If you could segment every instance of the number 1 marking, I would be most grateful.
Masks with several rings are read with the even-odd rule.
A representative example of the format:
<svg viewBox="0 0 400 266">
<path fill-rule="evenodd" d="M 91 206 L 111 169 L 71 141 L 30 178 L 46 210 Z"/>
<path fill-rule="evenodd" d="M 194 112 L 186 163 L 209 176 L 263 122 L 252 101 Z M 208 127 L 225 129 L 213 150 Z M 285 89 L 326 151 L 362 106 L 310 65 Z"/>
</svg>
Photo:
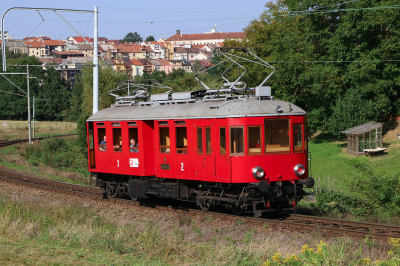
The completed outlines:
<svg viewBox="0 0 400 266">
<path fill-rule="evenodd" d="M 117 160 L 117 167 L 119 167 L 119 160 Z"/>
</svg>

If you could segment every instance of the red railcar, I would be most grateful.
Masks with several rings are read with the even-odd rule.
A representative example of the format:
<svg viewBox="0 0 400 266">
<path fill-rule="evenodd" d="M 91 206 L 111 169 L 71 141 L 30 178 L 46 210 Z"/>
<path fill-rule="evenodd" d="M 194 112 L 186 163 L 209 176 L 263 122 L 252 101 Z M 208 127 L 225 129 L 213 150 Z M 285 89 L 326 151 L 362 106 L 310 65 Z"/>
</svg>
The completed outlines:
<svg viewBox="0 0 400 266">
<path fill-rule="evenodd" d="M 89 170 L 96 177 L 97 185 L 103 189 L 104 193 L 113 197 L 128 196 L 135 200 L 142 198 L 156 197 L 195 200 L 203 210 L 209 210 L 212 206 L 221 205 L 231 208 L 235 214 L 240 214 L 244 211 L 251 211 L 258 217 L 263 211 L 278 210 L 295 207 L 305 194 L 303 186 L 312 187 L 315 181 L 309 175 L 307 136 L 307 115 L 305 111 L 293 104 L 270 97 L 270 88 L 261 86 L 254 89 L 255 95 L 228 95 L 224 98 L 217 94 L 210 98 L 207 90 L 190 92 L 154 95 L 150 102 L 137 102 L 131 106 L 111 107 L 96 113 L 87 120 L 89 156 Z"/>
</svg>

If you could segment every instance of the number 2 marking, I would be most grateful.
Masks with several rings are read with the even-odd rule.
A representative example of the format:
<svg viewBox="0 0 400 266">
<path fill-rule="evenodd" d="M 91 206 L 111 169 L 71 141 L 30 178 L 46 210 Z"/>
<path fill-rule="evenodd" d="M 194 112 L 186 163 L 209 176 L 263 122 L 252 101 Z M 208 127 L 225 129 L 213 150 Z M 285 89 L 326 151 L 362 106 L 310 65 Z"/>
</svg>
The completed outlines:
<svg viewBox="0 0 400 266">
<path fill-rule="evenodd" d="M 119 160 L 117 160 L 117 167 L 119 167 Z"/>
<path fill-rule="evenodd" d="M 184 165 L 185 164 L 181 163 L 181 171 L 184 171 Z"/>
</svg>

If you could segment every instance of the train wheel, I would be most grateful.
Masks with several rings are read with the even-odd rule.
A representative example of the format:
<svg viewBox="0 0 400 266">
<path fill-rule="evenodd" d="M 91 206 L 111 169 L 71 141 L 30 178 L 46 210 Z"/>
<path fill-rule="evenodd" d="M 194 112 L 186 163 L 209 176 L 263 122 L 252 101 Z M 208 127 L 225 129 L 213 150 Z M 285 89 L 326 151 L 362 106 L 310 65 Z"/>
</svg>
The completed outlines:
<svg viewBox="0 0 400 266">
<path fill-rule="evenodd" d="M 209 211 L 210 210 L 212 205 L 210 201 L 208 200 L 204 200 L 206 201 L 201 201 L 199 204 L 199 208 L 200 206 L 201 210 L 205 211 Z"/>
<path fill-rule="evenodd" d="M 118 198 L 120 195 L 120 188 L 118 187 L 113 187 L 113 188 L 110 195 L 111 195 L 112 198 Z"/>
<path fill-rule="evenodd" d="M 244 210 L 243 208 L 239 206 L 233 205 L 231 208 L 232 213 L 237 216 L 242 216 L 244 214 Z"/>
</svg>

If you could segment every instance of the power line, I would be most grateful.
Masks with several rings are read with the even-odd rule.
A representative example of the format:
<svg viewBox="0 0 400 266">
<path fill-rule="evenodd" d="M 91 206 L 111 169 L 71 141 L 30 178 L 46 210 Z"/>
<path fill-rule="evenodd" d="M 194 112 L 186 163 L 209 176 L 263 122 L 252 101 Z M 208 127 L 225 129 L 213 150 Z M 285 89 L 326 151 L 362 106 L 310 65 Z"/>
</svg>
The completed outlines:
<svg viewBox="0 0 400 266">
<path fill-rule="evenodd" d="M 253 11 L 249 12 L 243 11 L 216 11 L 208 10 L 204 11 L 194 10 L 190 11 L 180 10 L 161 10 L 141 9 L 131 9 L 127 8 L 107 7 L 100 7 L 98 8 L 113 9 L 119 10 L 136 11 L 156 12 L 162 12 L 181 13 L 215 13 L 219 14 L 228 13 L 226 14 L 233 13 L 237 13 L 241 14 L 246 13 L 259 13 L 259 11 Z"/>
</svg>

